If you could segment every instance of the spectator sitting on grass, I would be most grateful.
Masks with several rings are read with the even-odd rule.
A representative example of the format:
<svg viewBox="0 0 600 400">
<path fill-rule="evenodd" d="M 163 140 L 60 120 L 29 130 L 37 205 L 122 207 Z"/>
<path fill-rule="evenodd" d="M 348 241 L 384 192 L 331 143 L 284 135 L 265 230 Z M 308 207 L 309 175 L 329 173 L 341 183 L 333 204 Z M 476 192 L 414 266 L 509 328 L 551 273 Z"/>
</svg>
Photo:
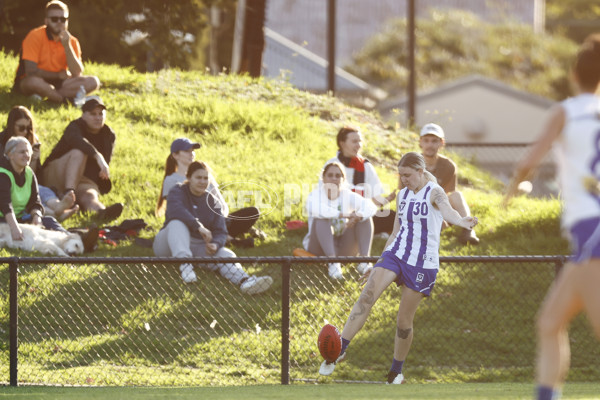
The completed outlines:
<svg viewBox="0 0 600 400">
<path fill-rule="evenodd" d="M 154 239 L 153 248 L 155 255 L 159 257 L 175 257 L 180 258 L 203 257 L 235 257 L 235 253 L 224 247 L 227 236 L 226 224 L 217 200 L 208 190 L 210 179 L 209 167 L 203 162 L 194 161 L 188 166 L 185 182 L 177 184 L 169 191 L 165 216 L 165 223 Z M 239 263 L 213 263 L 209 264 L 200 264 L 202 268 L 217 271 L 225 278 L 239 287 L 244 294 L 256 294 L 266 291 L 271 285 L 273 281 L 270 276 L 257 277 L 248 275 Z M 192 283 L 198 281 L 192 263 L 182 263 L 180 267 L 181 277 L 185 283 Z"/>
<path fill-rule="evenodd" d="M 445 140 L 444 130 L 439 125 L 432 123 L 424 125 L 421 131 L 419 144 L 426 163 L 426 170 L 437 178 L 437 183 L 444 189 L 453 208 L 459 213 L 461 217 L 467 217 L 471 215 L 469 207 L 464 197 L 460 191 L 456 190 L 457 178 L 457 168 L 455 163 L 448 158 L 439 154 L 439 150 L 444 146 Z M 478 244 L 479 240 L 473 229 L 461 228 L 458 238 L 459 242 L 463 244 Z"/>
<path fill-rule="evenodd" d="M 13 137 L 25 137 L 29 142 L 33 150 L 30 166 L 35 175 L 41 170 L 40 153 L 41 144 L 35 130 L 35 126 L 32 114 L 25 106 L 14 106 L 9 113 L 6 128 L 0 134 L 0 154 L 4 154 L 4 147 L 9 139 Z M 53 190 L 42 185 L 38 185 L 40 198 L 44 209 L 44 215 L 54 217 L 58 220 L 62 221 L 71 216 L 79 210 L 79 206 L 75 204 L 75 197 L 73 193 L 66 193 L 60 201 Z"/>
<path fill-rule="evenodd" d="M 378 207 L 370 200 L 365 198 L 345 187 L 345 168 L 338 162 L 328 162 L 322 171 L 318 187 L 309 194 L 305 207 L 309 217 L 309 230 L 303 241 L 304 248 L 309 252 L 316 255 L 332 257 L 339 256 L 369 256 L 373 239 L 373 222 L 371 217 L 376 213 Z M 329 263 L 328 270 L 329 276 L 335 279 L 343 279 L 343 275 L 340 262 Z M 370 263 L 359 263 L 356 268 L 360 274 L 364 274 L 373 267 Z"/>
<path fill-rule="evenodd" d="M 226 225 L 228 233 L 228 242 L 241 247 L 253 247 L 253 238 L 242 239 L 243 235 L 247 233 L 254 237 L 264 239 L 266 234 L 253 226 L 260 216 L 259 210 L 255 207 L 245 207 L 230 213 L 229 208 L 225 200 L 213 175 L 211 173 L 209 185 L 207 191 L 213 195 L 221 208 L 221 213 L 226 219 Z M 170 149 L 170 153 L 166 160 L 164 176 L 161 191 L 156 208 L 156 215 L 161 216 L 164 214 L 165 204 L 169 191 L 177 184 L 185 181 L 188 167 L 194 161 L 195 155 L 195 151 L 201 147 L 201 144 L 192 142 L 189 138 L 178 138 L 172 142 Z"/>
<path fill-rule="evenodd" d="M 43 208 L 38 193 L 38 185 L 35 175 L 29 166 L 32 153 L 31 145 L 25 137 L 16 136 L 8 140 L 4 149 L 4 153 L 0 158 L 0 222 L 5 222 L 9 227 L 12 240 L 23 240 L 23 233 L 19 225 L 24 223 L 40 226 L 50 230 L 68 232 L 52 217 L 43 215 Z M 85 251 L 93 251 L 98 238 L 98 229 L 94 228 L 81 235 Z"/>
<path fill-rule="evenodd" d="M 76 96 L 83 98 L 87 94 L 97 89 L 100 85 L 99 79 L 94 76 L 86 76 L 82 75 L 84 69 L 81 57 L 81 48 L 78 41 L 68 30 L 69 9 L 62 1 L 54 0 L 47 3 L 45 14 L 45 24 L 30 31 L 23 41 L 21 50 L 19 63 L 13 88 L 15 92 L 43 97 L 47 97 L 52 102 L 61 103 L 67 100 L 74 101 Z"/>
<path fill-rule="evenodd" d="M 107 207 L 99 200 L 99 195 L 108 193 L 112 187 L 109 170 L 109 164 L 111 160 L 115 141 L 115 134 L 109 126 L 105 124 L 106 114 L 106 107 L 101 99 L 96 96 L 91 96 L 86 99 L 82 109 L 82 116 L 68 125 L 64 133 L 44 163 L 42 169 L 41 178 L 44 185 L 55 189 L 63 195 L 74 195 L 77 203 L 83 211 L 91 211 L 96 212 L 98 217 L 106 223 L 119 217 L 123 209 L 123 204 L 117 203 Z"/>
</svg>

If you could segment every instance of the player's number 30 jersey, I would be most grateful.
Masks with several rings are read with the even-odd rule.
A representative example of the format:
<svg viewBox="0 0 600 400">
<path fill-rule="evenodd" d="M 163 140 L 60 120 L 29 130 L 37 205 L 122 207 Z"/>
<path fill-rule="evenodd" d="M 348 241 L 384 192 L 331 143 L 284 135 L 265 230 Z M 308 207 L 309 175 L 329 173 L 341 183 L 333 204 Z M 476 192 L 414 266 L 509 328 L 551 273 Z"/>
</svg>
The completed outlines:
<svg viewBox="0 0 600 400">
<path fill-rule="evenodd" d="M 393 241 L 384 251 L 390 251 L 397 257 L 412 266 L 429 269 L 439 269 L 439 251 L 440 235 L 443 218 L 441 212 L 431 203 L 431 195 L 434 188 L 440 186 L 435 183 L 429 182 L 415 194 L 415 193 L 407 188 L 401 190 L 398 197 L 397 217 L 401 226 Z"/>
</svg>

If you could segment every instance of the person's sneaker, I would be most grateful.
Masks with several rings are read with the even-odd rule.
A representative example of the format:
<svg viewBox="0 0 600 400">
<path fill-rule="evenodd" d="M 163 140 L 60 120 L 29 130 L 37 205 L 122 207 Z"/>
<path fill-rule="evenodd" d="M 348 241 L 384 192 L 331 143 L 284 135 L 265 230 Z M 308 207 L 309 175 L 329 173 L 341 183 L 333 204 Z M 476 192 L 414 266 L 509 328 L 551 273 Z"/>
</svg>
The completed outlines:
<svg viewBox="0 0 600 400">
<path fill-rule="evenodd" d="M 336 366 L 336 364 L 344 360 L 346 356 L 346 352 L 344 352 L 337 358 L 335 362 L 329 363 L 327 361 L 323 361 L 319 369 L 319 374 L 321 375 L 328 376 L 332 374 Z"/>
<path fill-rule="evenodd" d="M 473 230 L 462 228 L 459 234 L 459 235 L 458 239 L 460 243 L 464 245 L 469 244 L 477 245 L 480 241 L 478 237 L 476 235 L 474 230 Z"/>
<path fill-rule="evenodd" d="M 124 207 L 122 203 L 116 203 L 110 206 L 109 206 L 104 209 L 97 212 L 97 215 L 99 219 L 105 222 L 109 222 L 115 220 L 120 216 L 122 212 Z"/>
<path fill-rule="evenodd" d="M 180 266 L 181 276 L 184 282 L 187 283 L 193 283 L 197 281 L 197 277 L 193 269 L 192 265 L 188 263 L 185 263 Z"/>
<path fill-rule="evenodd" d="M 398 373 L 391 371 L 389 371 L 387 376 L 387 380 L 386 384 L 402 384 L 406 382 L 402 373 Z"/>
<path fill-rule="evenodd" d="M 343 275 L 340 263 L 330 263 L 328 266 L 328 272 L 330 277 L 334 279 L 339 280 L 343 279 Z"/>
<path fill-rule="evenodd" d="M 367 271 L 372 270 L 373 266 L 372 263 L 362 262 L 361 262 L 356 267 L 359 274 L 364 275 Z"/>
<path fill-rule="evenodd" d="M 269 276 L 255 277 L 257 276 L 252 276 L 247 279 L 241 283 L 240 288 L 242 293 L 250 295 L 257 294 L 261 293 L 269 289 L 273 282 L 273 279 Z"/>
</svg>

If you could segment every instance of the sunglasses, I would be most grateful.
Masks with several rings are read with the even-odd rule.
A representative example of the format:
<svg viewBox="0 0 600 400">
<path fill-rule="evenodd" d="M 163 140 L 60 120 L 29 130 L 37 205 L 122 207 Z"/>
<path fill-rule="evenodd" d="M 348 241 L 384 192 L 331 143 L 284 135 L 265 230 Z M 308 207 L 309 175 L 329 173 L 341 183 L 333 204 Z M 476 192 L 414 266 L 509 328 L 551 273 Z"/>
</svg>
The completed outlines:
<svg viewBox="0 0 600 400">
<path fill-rule="evenodd" d="M 16 129 L 19 131 L 23 132 L 28 131 L 32 129 L 32 126 L 30 125 L 24 125 L 16 124 Z"/>
<path fill-rule="evenodd" d="M 60 22 L 65 24 L 68 19 L 68 17 L 61 17 L 51 16 L 53 17 L 48 17 L 51 22 L 54 23 Z"/>
</svg>

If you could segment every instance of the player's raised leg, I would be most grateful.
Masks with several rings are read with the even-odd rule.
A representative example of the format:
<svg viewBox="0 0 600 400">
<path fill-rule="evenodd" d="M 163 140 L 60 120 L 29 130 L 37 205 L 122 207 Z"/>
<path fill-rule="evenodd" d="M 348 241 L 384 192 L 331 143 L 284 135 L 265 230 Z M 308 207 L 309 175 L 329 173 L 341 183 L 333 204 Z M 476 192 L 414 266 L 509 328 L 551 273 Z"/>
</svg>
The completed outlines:
<svg viewBox="0 0 600 400">
<path fill-rule="evenodd" d="M 363 326 L 370 312 L 372 307 L 386 288 L 396 279 L 397 275 L 392 271 L 382 268 L 374 268 L 371 273 L 366 284 L 352 309 L 342 332 L 342 339 L 351 340 Z M 342 353 L 346 350 L 342 347 Z"/>
<path fill-rule="evenodd" d="M 369 314 L 372 307 L 385 289 L 396 279 L 396 273 L 383 268 L 374 268 L 370 274 L 369 278 L 358 299 L 352 309 L 342 332 L 342 347 L 340 356 L 336 362 L 330 363 L 324 361 L 321 366 L 319 372 L 322 375 L 329 375 L 334 371 L 336 363 L 345 359 L 345 352 L 350 342 L 356 334 L 363 326 Z"/>
</svg>

